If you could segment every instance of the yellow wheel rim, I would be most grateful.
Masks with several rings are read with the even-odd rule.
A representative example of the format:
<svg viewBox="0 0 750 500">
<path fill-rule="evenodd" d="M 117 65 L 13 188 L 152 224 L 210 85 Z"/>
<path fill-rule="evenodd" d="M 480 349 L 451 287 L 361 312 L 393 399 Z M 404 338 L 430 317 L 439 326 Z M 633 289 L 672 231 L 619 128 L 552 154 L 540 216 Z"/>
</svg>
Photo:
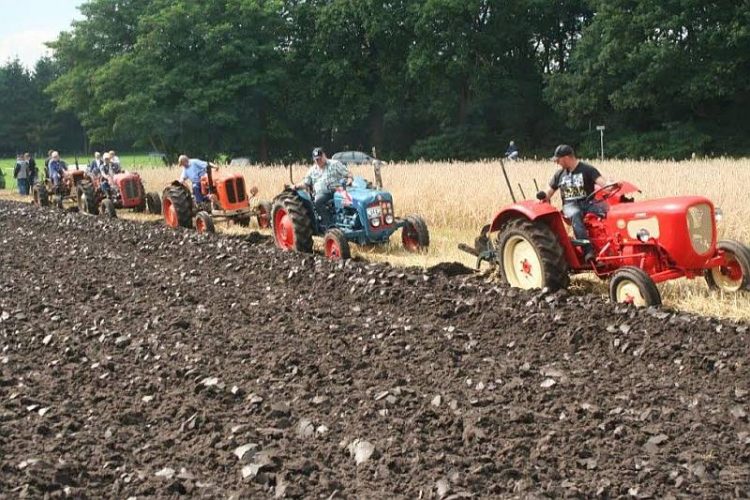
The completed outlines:
<svg viewBox="0 0 750 500">
<path fill-rule="evenodd" d="M 645 299 L 642 294 L 640 289 L 636 283 L 626 279 L 618 284 L 616 291 L 616 298 L 618 303 L 627 303 L 632 304 L 638 307 L 644 307 L 647 305 Z"/>
<path fill-rule="evenodd" d="M 503 267 L 506 278 L 511 286 L 524 289 L 541 288 L 544 286 L 544 280 L 542 264 L 534 248 L 529 241 L 520 236 L 513 236 L 506 243 L 503 250 Z"/>
<path fill-rule="evenodd" d="M 743 280 L 742 270 L 740 264 L 736 259 L 734 255 L 727 252 L 725 256 L 728 263 L 724 266 L 713 267 L 710 271 L 713 279 L 718 288 L 726 292 L 737 292 L 742 288 Z"/>
</svg>

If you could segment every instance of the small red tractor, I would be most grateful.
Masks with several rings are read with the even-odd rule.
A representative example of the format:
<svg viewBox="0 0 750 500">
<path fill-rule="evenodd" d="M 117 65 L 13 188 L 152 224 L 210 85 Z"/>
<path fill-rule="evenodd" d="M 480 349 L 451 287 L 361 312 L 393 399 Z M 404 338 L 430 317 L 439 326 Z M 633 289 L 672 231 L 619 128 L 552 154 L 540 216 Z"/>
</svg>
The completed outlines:
<svg viewBox="0 0 750 500">
<path fill-rule="evenodd" d="M 196 203 L 190 190 L 180 182 L 174 180 L 162 193 L 162 211 L 166 224 L 171 227 L 195 228 L 199 232 L 215 232 L 214 219 L 220 219 L 246 227 L 250 224 L 252 217 L 256 218 L 259 228 L 266 228 L 270 227 L 270 217 L 271 205 L 267 202 L 259 201 L 256 197 L 258 190 L 254 187 L 250 189 L 251 198 L 247 192 L 244 177 L 238 173 L 213 173 L 209 167 L 206 174 L 201 179 L 201 193 L 210 201 Z"/>
<path fill-rule="evenodd" d="M 42 182 L 36 183 L 32 188 L 32 193 L 33 203 L 38 206 L 45 207 L 49 206 L 51 201 L 59 208 L 64 208 L 64 202 L 70 202 L 78 206 L 78 200 L 83 192 L 91 182 L 90 178 L 83 169 L 71 169 L 63 172 L 61 181 L 56 188 L 50 179 L 46 179 Z"/>
<path fill-rule="evenodd" d="M 78 199 L 79 209 L 85 213 L 105 215 L 111 217 L 116 217 L 116 209 L 131 209 L 138 213 L 146 211 L 152 214 L 161 214 L 161 201 L 158 193 L 154 192 L 146 193 L 143 184 L 142 180 L 138 174 L 133 172 L 122 172 L 112 176 L 110 181 L 106 181 L 100 176 L 83 180 L 81 194 Z"/>
<path fill-rule="evenodd" d="M 592 272 L 602 279 L 609 279 L 609 293 L 612 301 L 640 306 L 658 305 L 662 302 L 656 283 L 681 278 L 704 277 L 709 287 L 729 292 L 750 290 L 750 248 L 740 242 L 729 240 L 717 241 L 717 223 L 722 214 L 709 199 L 701 196 L 673 197 L 634 202 L 628 195 L 641 191 L 629 182 L 616 182 L 600 188 L 590 195 L 590 199 L 607 207 L 606 216 L 587 214 L 584 219 L 595 254 L 593 261 L 585 262 L 582 248 L 585 243 L 571 238 L 566 227 L 569 223 L 558 209 L 546 202 L 528 200 L 514 203 L 501 209 L 482 230 L 473 248 L 463 244 L 458 247 L 478 257 L 477 267 L 484 259 L 498 266 L 502 279 L 512 286 L 525 289 L 538 288 L 559 289 L 568 287 L 571 274 Z"/>
</svg>

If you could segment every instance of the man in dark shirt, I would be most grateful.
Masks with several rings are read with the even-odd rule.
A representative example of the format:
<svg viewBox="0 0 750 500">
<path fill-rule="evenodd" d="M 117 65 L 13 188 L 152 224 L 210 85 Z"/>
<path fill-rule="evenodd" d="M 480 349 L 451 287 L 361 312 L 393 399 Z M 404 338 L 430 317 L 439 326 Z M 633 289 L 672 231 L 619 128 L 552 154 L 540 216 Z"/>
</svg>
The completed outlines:
<svg viewBox="0 0 750 500">
<path fill-rule="evenodd" d="M 594 258 L 593 248 L 588 240 L 588 232 L 584 223 L 584 217 L 586 213 L 593 213 L 603 215 L 607 212 L 603 207 L 586 199 L 594 190 L 596 185 L 603 187 L 609 183 L 596 168 L 577 159 L 573 148 L 568 145 L 559 145 L 556 149 L 552 158 L 561 168 L 554 175 L 549 184 L 549 188 L 541 201 L 548 202 L 557 190 L 560 190 L 563 203 L 562 212 L 571 221 L 576 239 L 583 242 L 584 260 L 588 261 Z"/>
</svg>

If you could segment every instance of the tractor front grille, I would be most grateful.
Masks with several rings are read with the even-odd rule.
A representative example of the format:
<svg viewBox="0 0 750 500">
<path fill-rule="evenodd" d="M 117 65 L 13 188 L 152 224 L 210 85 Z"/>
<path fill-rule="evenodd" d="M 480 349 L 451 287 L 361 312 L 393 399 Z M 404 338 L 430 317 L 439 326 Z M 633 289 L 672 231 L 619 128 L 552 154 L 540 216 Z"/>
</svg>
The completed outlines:
<svg viewBox="0 0 750 500">
<path fill-rule="evenodd" d="M 228 203 L 233 204 L 237 202 L 237 195 L 236 190 L 235 183 L 234 179 L 228 179 L 225 184 L 228 201 Z"/>
<path fill-rule="evenodd" d="M 706 254 L 711 248 L 713 241 L 713 223 L 711 215 L 711 207 L 707 204 L 703 203 L 690 207 L 687 212 L 687 224 L 692 246 L 695 252 L 701 255 Z"/>
<path fill-rule="evenodd" d="M 128 179 L 123 182 L 123 198 L 128 200 L 139 199 L 140 195 L 138 182 L 133 179 Z"/>
<path fill-rule="evenodd" d="M 245 185 L 243 177 L 239 177 L 235 179 L 236 184 L 237 202 L 241 202 L 245 201 L 246 197 L 246 192 Z"/>
</svg>

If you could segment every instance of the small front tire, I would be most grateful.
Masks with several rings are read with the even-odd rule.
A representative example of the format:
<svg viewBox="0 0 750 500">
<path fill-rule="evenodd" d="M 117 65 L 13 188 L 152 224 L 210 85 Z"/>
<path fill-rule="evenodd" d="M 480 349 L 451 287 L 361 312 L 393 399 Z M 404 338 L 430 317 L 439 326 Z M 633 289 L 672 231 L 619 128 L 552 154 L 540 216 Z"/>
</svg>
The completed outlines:
<svg viewBox="0 0 750 500">
<path fill-rule="evenodd" d="M 737 241 L 729 240 L 722 240 L 717 243 L 717 248 L 724 253 L 727 261 L 725 265 L 715 267 L 704 272 L 705 279 L 710 289 L 715 289 L 727 292 L 736 292 L 746 290 L 750 290 L 750 248 Z"/>
<path fill-rule="evenodd" d="M 428 228 L 426 223 L 422 217 L 417 215 L 409 215 L 404 220 L 404 225 L 402 229 L 402 244 L 407 251 L 416 253 L 417 252 L 425 251 L 430 246 L 430 237 Z"/>
<path fill-rule="evenodd" d="M 628 266 L 620 269 L 613 274 L 610 281 L 609 288 L 610 299 L 615 303 L 620 303 L 631 304 L 637 307 L 657 306 L 661 304 L 661 297 L 658 289 L 654 281 L 640 268 Z"/>
<path fill-rule="evenodd" d="M 324 248 L 326 257 L 331 260 L 346 260 L 351 258 L 349 243 L 342 230 L 333 228 L 327 231 L 324 238 Z"/>
<path fill-rule="evenodd" d="M 215 227 L 213 219 L 209 213 L 204 211 L 199 211 L 196 216 L 194 224 L 196 229 L 199 233 L 215 233 Z"/>
</svg>

